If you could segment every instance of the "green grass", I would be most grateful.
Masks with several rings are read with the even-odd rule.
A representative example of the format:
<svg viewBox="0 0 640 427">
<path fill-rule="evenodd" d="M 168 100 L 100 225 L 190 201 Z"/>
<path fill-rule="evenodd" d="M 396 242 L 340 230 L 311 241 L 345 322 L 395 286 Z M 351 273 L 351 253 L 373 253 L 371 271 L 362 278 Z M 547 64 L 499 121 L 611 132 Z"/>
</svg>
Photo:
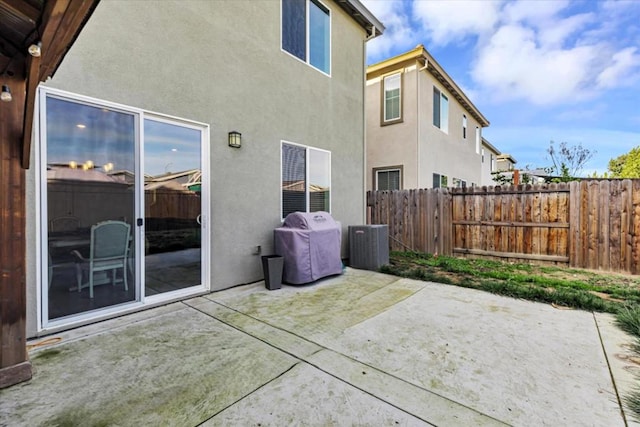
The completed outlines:
<svg viewBox="0 0 640 427">
<path fill-rule="evenodd" d="M 640 357 L 640 280 L 637 276 L 621 275 L 558 267 L 443 256 L 437 256 L 415 252 L 391 252 L 390 264 L 381 268 L 382 272 L 404 277 L 483 290 L 501 295 L 590 311 L 615 313 L 617 325 L 636 339 L 631 349 Z M 622 398 L 624 404 L 635 420 L 640 422 L 640 384 L 631 392 Z"/>
<path fill-rule="evenodd" d="M 555 304 L 584 310 L 616 313 L 625 306 L 640 304 L 640 283 L 637 278 L 630 276 L 603 274 L 581 270 L 486 260 L 448 257 L 412 252 L 392 252 L 390 265 L 384 266 L 381 271 L 390 274 L 423 280 L 455 285 L 484 290 L 502 295 Z"/>
</svg>

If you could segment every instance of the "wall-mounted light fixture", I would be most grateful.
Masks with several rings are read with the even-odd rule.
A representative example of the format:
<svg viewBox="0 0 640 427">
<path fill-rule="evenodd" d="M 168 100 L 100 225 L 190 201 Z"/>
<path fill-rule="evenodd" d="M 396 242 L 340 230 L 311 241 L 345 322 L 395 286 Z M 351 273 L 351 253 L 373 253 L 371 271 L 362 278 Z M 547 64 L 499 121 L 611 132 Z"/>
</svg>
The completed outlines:
<svg viewBox="0 0 640 427">
<path fill-rule="evenodd" d="M 37 43 L 32 44 L 28 47 L 28 51 L 31 56 L 36 57 L 40 57 L 41 55 L 41 46 L 42 46 L 41 42 L 37 42 Z"/>
<path fill-rule="evenodd" d="M 228 135 L 228 145 L 235 148 L 240 148 L 242 143 L 241 138 L 241 133 L 236 131 L 230 131 Z"/>
<path fill-rule="evenodd" d="M 9 86 L 5 84 L 6 85 L 2 85 L 2 91 L 0 94 L 0 100 L 4 102 L 8 102 L 12 101 L 12 95 Z"/>
</svg>

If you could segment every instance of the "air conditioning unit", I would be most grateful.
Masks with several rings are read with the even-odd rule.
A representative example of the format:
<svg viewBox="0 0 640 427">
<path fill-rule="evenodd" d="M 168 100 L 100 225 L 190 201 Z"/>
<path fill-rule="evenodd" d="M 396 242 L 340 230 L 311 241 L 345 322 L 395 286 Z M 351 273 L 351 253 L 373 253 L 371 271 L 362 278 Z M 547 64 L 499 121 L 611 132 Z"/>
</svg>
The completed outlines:
<svg viewBox="0 0 640 427">
<path fill-rule="evenodd" d="M 354 268 L 370 270 L 377 270 L 383 265 L 389 263 L 388 225 L 363 225 L 361 226 L 348 226 L 349 236 L 350 260 L 350 266 Z"/>
</svg>

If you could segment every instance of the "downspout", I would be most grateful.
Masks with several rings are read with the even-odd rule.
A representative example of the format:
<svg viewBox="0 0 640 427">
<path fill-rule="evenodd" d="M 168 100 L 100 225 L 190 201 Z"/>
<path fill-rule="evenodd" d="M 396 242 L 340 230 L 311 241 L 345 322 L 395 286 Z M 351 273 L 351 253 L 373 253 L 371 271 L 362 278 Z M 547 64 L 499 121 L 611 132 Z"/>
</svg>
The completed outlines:
<svg viewBox="0 0 640 427">
<path fill-rule="evenodd" d="M 421 134 L 422 124 L 421 107 L 420 109 L 421 102 L 420 77 L 420 73 L 428 68 L 428 61 L 426 58 L 424 66 L 418 69 L 416 74 L 417 80 L 417 93 L 416 97 L 417 107 L 417 118 L 416 122 L 417 130 L 417 163 L 416 167 L 417 179 L 417 187 L 423 189 L 421 172 L 420 168 L 421 162 Z"/>
<path fill-rule="evenodd" d="M 367 188 L 366 182 L 368 173 L 367 150 L 367 137 L 366 96 L 367 72 L 366 43 L 377 36 L 377 32 L 376 27 L 372 24 L 370 32 L 365 38 L 363 42 L 363 81 L 362 90 L 363 112 L 363 163 L 364 169 L 362 185 L 364 201 L 363 206 L 363 223 L 368 222 L 368 211 Z"/>
</svg>

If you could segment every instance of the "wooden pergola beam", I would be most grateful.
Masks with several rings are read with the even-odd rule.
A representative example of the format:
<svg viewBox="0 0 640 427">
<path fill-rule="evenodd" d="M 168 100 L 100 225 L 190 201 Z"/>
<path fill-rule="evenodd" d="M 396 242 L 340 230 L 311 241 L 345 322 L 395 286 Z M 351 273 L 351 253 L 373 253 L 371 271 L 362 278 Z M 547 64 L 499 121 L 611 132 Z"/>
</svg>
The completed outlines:
<svg viewBox="0 0 640 427">
<path fill-rule="evenodd" d="M 26 184 L 25 171 L 29 166 L 37 84 L 53 75 L 99 1 L 95 0 L 47 0 L 43 11 L 35 10 L 25 2 L 18 0 L 1 0 L 24 21 L 32 22 L 34 27 L 40 22 L 38 30 L 42 44 L 42 57 L 32 57 L 18 50 L 9 60 L 13 70 L 7 81 L 12 91 L 13 101 L 0 103 L 0 197 L 0 389 L 31 378 L 32 372 L 26 349 L 26 249 L 25 232 L 26 216 L 25 193 Z M 26 45 L 19 48 L 26 51 Z"/>
</svg>

